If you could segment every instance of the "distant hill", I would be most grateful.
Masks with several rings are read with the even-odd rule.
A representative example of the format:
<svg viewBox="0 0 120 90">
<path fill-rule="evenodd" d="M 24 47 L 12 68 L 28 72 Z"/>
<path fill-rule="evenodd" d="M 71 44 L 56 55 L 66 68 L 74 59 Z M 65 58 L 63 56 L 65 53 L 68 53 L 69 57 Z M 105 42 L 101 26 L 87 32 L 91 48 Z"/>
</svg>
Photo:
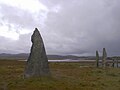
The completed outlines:
<svg viewBox="0 0 120 90">
<path fill-rule="evenodd" d="M 28 53 L 23 53 L 17 54 L 13 54 L 1 53 L 0 55 L 0 59 L 27 59 L 29 55 Z M 78 59 L 80 57 L 76 56 L 68 55 L 67 56 L 55 55 L 47 55 L 48 59 L 52 60 L 56 60 L 56 59 L 60 60 L 65 59 Z"/>
<path fill-rule="evenodd" d="M 70 55 L 65 56 L 57 55 L 47 55 L 48 59 L 52 60 L 50 59 L 54 60 L 59 59 L 57 60 L 67 59 L 71 59 L 76 60 L 80 58 L 81 57 Z"/>
<path fill-rule="evenodd" d="M 26 53 L 14 54 L 1 53 L 0 55 L 0 59 L 27 59 L 29 54 Z"/>
<path fill-rule="evenodd" d="M 47 55 L 48 59 L 51 60 L 59 60 L 66 59 L 79 60 L 95 60 L 95 56 L 80 56 L 68 55 L 64 56 L 60 55 Z M 28 58 L 29 54 L 27 53 L 11 54 L 3 53 L 0 54 L 0 59 L 19 59 L 26 60 Z"/>
</svg>

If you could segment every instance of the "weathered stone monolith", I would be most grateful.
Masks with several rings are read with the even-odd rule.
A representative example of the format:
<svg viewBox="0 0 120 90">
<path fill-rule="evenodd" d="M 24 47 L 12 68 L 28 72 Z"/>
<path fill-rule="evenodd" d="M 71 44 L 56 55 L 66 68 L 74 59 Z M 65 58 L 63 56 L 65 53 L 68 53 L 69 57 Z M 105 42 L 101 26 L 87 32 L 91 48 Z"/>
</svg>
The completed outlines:
<svg viewBox="0 0 120 90">
<path fill-rule="evenodd" d="M 43 41 L 41 36 L 37 28 L 35 28 L 35 30 L 32 36 L 31 37 L 32 45 L 30 54 L 28 58 L 27 63 L 25 70 L 25 75 L 24 73 L 25 78 L 28 77 L 34 77 L 49 76 L 50 74 L 50 72 L 48 63 L 48 59 L 47 58 L 45 49 Z"/>
<path fill-rule="evenodd" d="M 97 50 L 96 53 L 96 67 L 99 67 L 99 54 Z"/>
<path fill-rule="evenodd" d="M 113 57 L 113 61 L 111 62 L 113 62 L 112 67 L 115 67 L 115 59 Z"/>
<path fill-rule="evenodd" d="M 102 61 L 102 66 L 105 67 L 106 67 L 106 65 L 107 53 L 105 48 L 103 48 L 103 52 Z"/>
</svg>

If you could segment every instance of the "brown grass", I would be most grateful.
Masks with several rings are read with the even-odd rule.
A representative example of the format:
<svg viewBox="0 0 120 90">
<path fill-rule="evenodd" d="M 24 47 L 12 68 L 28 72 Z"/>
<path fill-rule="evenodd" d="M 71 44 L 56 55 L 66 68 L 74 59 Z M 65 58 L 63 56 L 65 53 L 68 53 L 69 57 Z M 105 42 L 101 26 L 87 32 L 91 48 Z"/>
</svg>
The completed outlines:
<svg viewBox="0 0 120 90">
<path fill-rule="evenodd" d="M 120 68 L 106 68 L 106 69 L 91 67 L 93 66 L 87 67 L 81 67 L 81 64 L 79 63 L 50 63 L 51 75 L 52 73 L 51 77 L 41 77 L 37 78 L 23 79 L 23 75 L 25 64 L 25 62 L 12 60 L 0 60 L 0 90 L 120 90 Z M 82 66 L 86 65 L 87 64 L 82 64 Z"/>
</svg>

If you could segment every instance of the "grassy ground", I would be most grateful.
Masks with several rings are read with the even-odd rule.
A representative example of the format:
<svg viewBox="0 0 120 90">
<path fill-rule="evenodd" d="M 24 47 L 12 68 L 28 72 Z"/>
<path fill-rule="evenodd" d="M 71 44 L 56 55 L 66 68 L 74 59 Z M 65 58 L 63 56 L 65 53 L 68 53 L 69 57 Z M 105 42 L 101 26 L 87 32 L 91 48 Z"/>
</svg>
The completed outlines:
<svg viewBox="0 0 120 90">
<path fill-rule="evenodd" d="M 50 63 L 50 67 L 52 76 L 50 77 L 33 78 L 27 79 L 23 79 L 23 74 L 24 70 L 25 62 L 12 60 L 0 60 L 0 90 L 120 90 L 120 68 L 106 68 L 106 69 L 91 67 L 93 66 L 87 67 L 81 67 L 81 64 L 79 63 Z M 82 66 L 86 65 L 87 64 L 82 64 Z"/>
</svg>

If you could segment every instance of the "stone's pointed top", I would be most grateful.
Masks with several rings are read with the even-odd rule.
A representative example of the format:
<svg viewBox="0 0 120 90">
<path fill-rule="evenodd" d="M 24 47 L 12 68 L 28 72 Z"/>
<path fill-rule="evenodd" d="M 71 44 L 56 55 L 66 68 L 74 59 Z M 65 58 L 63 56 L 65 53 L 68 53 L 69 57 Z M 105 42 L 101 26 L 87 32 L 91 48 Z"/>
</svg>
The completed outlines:
<svg viewBox="0 0 120 90">
<path fill-rule="evenodd" d="M 37 27 L 36 29 L 35 27 L 35 31 L 38 31 Z"/>
<path fill-rule="evenodd" d="M 31 40 L 34 44 L 35 43 L 38 42 L 36 43 L 43 42 L 42 39 L 42 38 L 38 29 L 36 27 L 31 37 Z"/>
<path fill-rule="evenodd" d="M 34 38 L 36 36 L 40 36 L 41 38 L 41 36 L 39 31 L 36 27 L 33 33 Z"/>
<path fill-rule="evenodd" d="M 40 33 L 38 29 L 36 28 L 35 27 L 34 34 L 35 32 Z"/>
</svg>

